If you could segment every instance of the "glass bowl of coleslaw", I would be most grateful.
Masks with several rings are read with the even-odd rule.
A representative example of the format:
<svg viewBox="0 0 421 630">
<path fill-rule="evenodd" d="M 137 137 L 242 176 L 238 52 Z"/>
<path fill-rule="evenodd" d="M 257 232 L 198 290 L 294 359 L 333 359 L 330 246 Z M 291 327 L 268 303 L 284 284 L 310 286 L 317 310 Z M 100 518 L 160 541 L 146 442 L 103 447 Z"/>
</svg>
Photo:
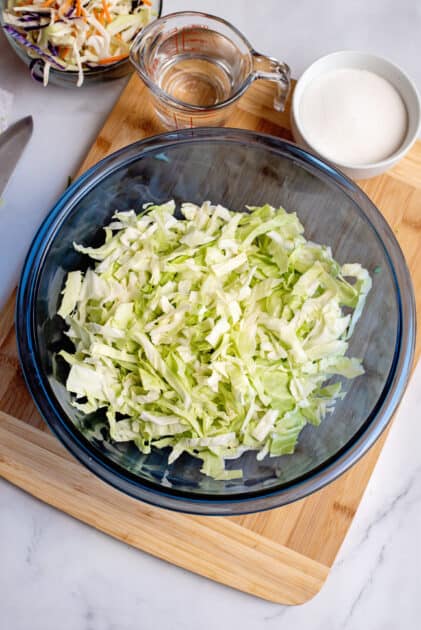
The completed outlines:
<svg viewBox="0 0 421 630">
<path fill-rule="evenodd" d="M 67 190 L 40 227 L 26 259 L 17 296 L 17 340 L 25 380 L 42 416 L 67 449 L 96 475 L 128 495 L 165 508 L 207 515 L 230 515 L 278 507 L 312 493 L 341 475 L 373 445 L 388 423 L 402 395 L 409 376 L 415 340 L 414 295 L 404 257 L 389 226 L 365 194 L 339 171 L 289 142 L 245 130 L 203 128 L 167 133 L 127 146 L 90 169 Z"/>
<path fill-rule="evenodd" d="M 29 68 L 32 78 L 45 86 L 49 83 L 63 87 L 79 87 L 120 78 L 132 72 L 129 56 L 131 43 L 142 28 L 161 15 L 162 7 L 162 0 L 69 0 L 31 0 L 25 3 L 14 0 L 0 0 L 0 23 L 7 39 L 14 50 Z"/>
</svg>

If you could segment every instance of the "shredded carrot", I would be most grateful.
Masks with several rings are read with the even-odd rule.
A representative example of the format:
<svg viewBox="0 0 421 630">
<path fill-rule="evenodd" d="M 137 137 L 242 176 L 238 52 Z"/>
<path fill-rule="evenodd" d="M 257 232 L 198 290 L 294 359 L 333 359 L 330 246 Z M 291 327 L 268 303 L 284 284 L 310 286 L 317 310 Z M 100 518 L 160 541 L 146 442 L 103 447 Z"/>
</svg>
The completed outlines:
<svg viewBox="0 0 421 630">
<path fill-rule="evenodd" d="M 94 11 L 95 17 L 100 24 L 104 26 L 105 24 L 104 12 L 98 9 L 94 9 Z"/>
<path fill-rule="evenodd" d="M 72 4 L 72 0 L 65 0 L 65 1 L 58 11 L 58 14 L 62 16 L 70 9 Z"/>
<path fill-rule="evenodd" d="M 103 65 L 105 65 L 117 62 L 122 60 L 128 58 L 129 54 L 121 54 L 123 55 L 118 55 L 102 59 L 98 61 L 98 64 Z"/>
<path fill-rule="evenodd" d="M 76 0 L 76 16 L 80 17 L 82 13 L 81 12 L 81 4 L 80 0 Z"/>
<path fill-rule="evenodd" d="M 67 58 L 71 50 L 71 48 L 69 47 L 61 47 L 60 50 L 60 57 L 64 60 Z"/>
<path fill-rule="evenodd" d="M 143 4 L 144 4 L 150 7 L 152 6 L 152 1 L 150 0 L 143 0 Z"/>
<path fill-rule="evenodd" d="M 41 5 L 41 7 L 48 7 L 52 5 L 56 0 L 45 0 Z"/>
<path fill-rule="evenodd" d="M 107 21 L 107 22 L 111 22 L 112 20 L 109 10 L 106 0 L 102 0 L 102 3 L 104 15 Z"/>
</svg>

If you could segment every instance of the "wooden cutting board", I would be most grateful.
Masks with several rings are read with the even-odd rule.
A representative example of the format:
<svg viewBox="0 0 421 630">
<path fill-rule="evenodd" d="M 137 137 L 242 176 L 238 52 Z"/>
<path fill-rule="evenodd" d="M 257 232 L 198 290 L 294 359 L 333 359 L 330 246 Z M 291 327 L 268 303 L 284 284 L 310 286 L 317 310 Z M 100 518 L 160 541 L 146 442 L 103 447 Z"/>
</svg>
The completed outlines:
<svg viewBox="0 0 421 630">
<path fill-rule="evenodd" d="M 127 543 L 170 562 L 222 583 L 260 597 L 284 604 L 304 603 L 321 589 L 350 525 L 386 438 L 385 434 L 360 462 L 334 483 L 305 499 L 285 507 L 263 513 L 230 518 L 189 516 L 152 507 L 125 496 L 96 478 L 69 455 L 41 420 L 26 389 L 18 363 L 13 321 L 14 301 L 13 295 L 0 317 L 0 474 L 13 483 L 53 506 Z M 421 311 L 421 142 L 418 142 L 407 157 L 389 173 L 364 183 L 362 187 L 382 211 L 392 227 L 402 247 L 413 277 L 419 315 Z M 153 113 L 146 91 L 135 75 L 123 93 L 82 166 L 81 171 L 120 147 L 162 130 Z M 290 139 L 289 112 L 280 114 L 272 110 L 273 89 L 270 84 L 258 83 L 249 90 L 228 122 L 229 126 L 247 128 Z M 421 350 L 417 344 L 416 359 Z"/>
</svg>

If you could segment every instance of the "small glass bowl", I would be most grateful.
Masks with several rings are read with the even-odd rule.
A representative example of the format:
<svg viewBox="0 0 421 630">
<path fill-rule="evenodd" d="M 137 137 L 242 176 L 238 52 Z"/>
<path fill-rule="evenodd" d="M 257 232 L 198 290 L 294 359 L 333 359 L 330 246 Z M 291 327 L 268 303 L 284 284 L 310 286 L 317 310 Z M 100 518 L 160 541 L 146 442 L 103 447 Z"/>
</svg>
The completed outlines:
<svg viewBox="0 0 421 630">
<path fill-rule="evenodd" d="M 133 67 L 128 58 L 109 65 L 91 69 L 84 69 L 84 80 L 82 86 L 83 87 L 121 78 L 133 72 Z M 24 48 L 17 43 L 15 39 L 8 34 L 6 30 L 2 29 L 5 36 L 10 45 L 19 58 L 29 67 L 31 67 L 32 75 L 42 83 L 43 77 L 43 61 L 35 59 L 29 56 Z M 61 87 L 76 87 L 78 79 L 78 72 L 74 71 L 64 71 L 50 67 L 49 76 L 49 83 Z M 162 10 L 162 0 L 152 0 L 153 4 L 152 8 L 155 13 L 157 18 L 160 17 Z M 3 11 L 7 4 L 7 0 L 0 0 L 0 26 L 4 27 Z"/>
<path fill-rule="evenodd" d="M 23 270 L 17 298 L 16 325 L 18 346 L 25 379 L 41 414 L 69 451 L 96 475 L 127 494 L 162 507 L 206 515 L 218 514 L 229 515 L 274 508 L 301 498 L 332 481 L 352 465 L 371 447 L 388 423 L 402 395 L 409 376 L 415 340 L 415 307 L 411 280 L 401 250 L 386 221 L 364 193 L 339 171 L 294 145 L 266 135 L 235 129 L 202 128 L 164 134 L 128 146 L 101 161 L 76 181 L 61 198 L 41 226 L 31 246 Z M 244 478 L 220 482 L 200 474 L 201 461 L 185 454 L 169 466 L 167 449 L 155 449 L 145 456 L 131 443 L 114 443 L 107 434 L 106 420 L 98 413 L 88 417 L 74 408 L 64 384 L 69 367 L 58 361 L 56 354 L 66 343 L 64 320 L 56 315 L 65 276 L 69 270 L 87 268 L 88 258 L 74 250 L 73 242 L 98 246 L 103 238 L 102 226 L 108 224 L 115 210 L 141 209 L 145 202 L 162 203 L 170 199 L 200 203 L 207 199 L 241 212 L 248 205 L 270 204 L 298 212 L 308 239 L 331 246 L 338 262 L 361 262 L 372 275 L 373 283 L 362 316 L 351 339 L 349 354 L 363 359 L 365 374 L 344 384 L 347 395 L 317 428 L 308 424 L 300 435 L 295 454 L 257 460 L 255 452 L 244 453 L 239 460 L 227 461 L 227 467 L 242 468 Z"/>
</svg>

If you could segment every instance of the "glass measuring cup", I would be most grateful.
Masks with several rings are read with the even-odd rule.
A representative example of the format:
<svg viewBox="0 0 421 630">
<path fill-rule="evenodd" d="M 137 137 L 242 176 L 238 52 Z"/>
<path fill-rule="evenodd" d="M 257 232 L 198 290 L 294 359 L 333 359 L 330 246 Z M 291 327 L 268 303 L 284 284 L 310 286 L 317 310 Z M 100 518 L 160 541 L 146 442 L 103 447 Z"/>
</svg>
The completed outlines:
<svg viewBox="0 0 421 630">
<path fill-rule="evenodd" d="M 133 43 L 130 58 L 140 76 L 152 93 L 156 114 L 167 127 L 176 129 L 188 127 L 209 126 L 221 126 L 227 119 L 235 102 L 256 79 L 265 79 L 278 83 L 273 105 L 275 110 L 282 111 L 290 86 L 290 70 L 286 64 L 256 52 L 244 36 L 228 22 L 220 18 L 198 12 L 177 12 L 156 20 L 141 31 Z"/>
</svg>

